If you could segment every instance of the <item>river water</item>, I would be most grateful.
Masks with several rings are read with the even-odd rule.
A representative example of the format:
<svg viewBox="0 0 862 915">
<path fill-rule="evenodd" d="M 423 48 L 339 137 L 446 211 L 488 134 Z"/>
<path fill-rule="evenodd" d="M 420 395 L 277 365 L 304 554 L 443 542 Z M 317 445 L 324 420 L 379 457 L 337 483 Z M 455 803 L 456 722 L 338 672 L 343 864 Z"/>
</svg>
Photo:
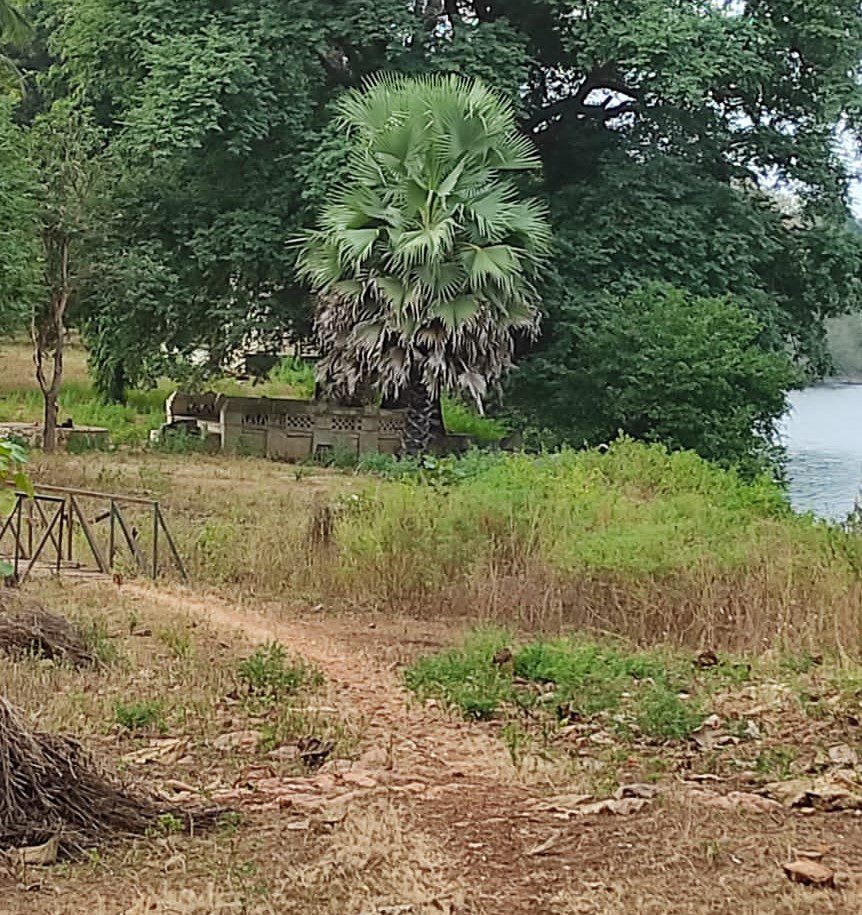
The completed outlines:
<svg viewBox="0 0 862 915">
<path fill-rule="evenodd" d="M 794 393 L 790 397 L 790 411 L 781 423 L 781 439 L 787 450 L 790 500 L 798 511 L 812 511 L 819 516 L 842 521 L 852 509 L 857 498 L 862 499 L 862 383 L 823 383 Z"/>
</svg>

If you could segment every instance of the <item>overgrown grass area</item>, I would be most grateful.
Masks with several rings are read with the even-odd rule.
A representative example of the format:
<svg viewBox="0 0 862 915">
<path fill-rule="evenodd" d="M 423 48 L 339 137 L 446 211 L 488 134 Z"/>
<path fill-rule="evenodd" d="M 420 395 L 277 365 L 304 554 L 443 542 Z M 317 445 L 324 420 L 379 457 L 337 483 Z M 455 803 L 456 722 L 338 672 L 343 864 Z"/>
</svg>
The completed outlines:
<svg viewBox="0 0 862 915">
<path fill-rule="evenodd" d="M 637 640 L 759 648 L 778 642 L 820 648 L 824 642 L 856 651 L 860 648 L 862 541 L 855 535 L 791 512 L 779 487 L 765 477 L 748 482 L 689 453 L 668 454 L 663 448 L 621 440 L 607 449 L 531 457 L 523 455 L 485 456 L 459 479 L 402 480 L 367 489 L 342 501 L 337 530 L 339 584 L 350 593 L 362 593 L 384 604 L 396 603 L 416 608 L 451 608 L 459 612 L 534 625 L 573 625 L 625 633 Z"/>
<path fill-rule="evenodd" d="M 767 785 L 840 766 L 845 758 L 857 759 L 846 724 L 859 707 L 858 666 L 818 659 L 809 665 L 804 656 L 792 658 L 767 654 L 756 658 L 662 647 L 640 649 L 619 638 L 570 635 L 546 639 L 487 627 L 470 631 L 459 646 L 417 658 L 404 670 L 405 683 L 421 703 L 442 706 L 471 721 L 481 721 L 507 745 L 513 764 L 527 775 L 532 771 L 541 778 L 576 777 L 594 793 L 606 794 L 627 778 L 654 783 L 671 770 L 709 780 L 741 778 L 746 784 Z"/>
<path fill-rule="evenodd" d="M 666 652 L 626 650 L 613 645 L 567 638 L 531 641 L 514 648 L 511 634 L 502 630 L 479 630 L 468 636 L 462 647 L 419 659 L 405 673 L 407 686 L 422 697 L 437 697 L 469 718 L 491 718 L 506 706 L 524 710 L 541 711 L 561 722 L 587 719 L 613 713 L 612 724 L 619 733 L 637 733 L 650 738 L 683 739 L 699 726 L 704 718 L 699 693 L 707 693 L 710 686 L 722 682 L 723 676 L 714 674 L 696 681 L 690 659 Z"/>
<path fill-rule="evenodd" d="M 536 456 L 471 453 L 463 459 L 434 459 L 420 467 L 404 461 L 366 468 L 383 477 L 285 466 L 261 460 L 201 455 L 111 455 L 33 460 L 35 478 L 96 489 L 145 493 L 160 498 L 194 580 L 257 595 L 288 595 L 295 603 L 347 605 L 485 620 L 550 631 L 571 628 L 622 634 L 640 645 L 667 644 L 758 652 L 768 648 L 815 654 L 831 651 L 862 655 L 862 537 L 837 527 L 791 513 L 781 489 L 765 477 L 749 482 L 688 454 L 622 440 L 607 449 Z M 148 524 L 137 525 L 145 547 Z"/>
</svg>

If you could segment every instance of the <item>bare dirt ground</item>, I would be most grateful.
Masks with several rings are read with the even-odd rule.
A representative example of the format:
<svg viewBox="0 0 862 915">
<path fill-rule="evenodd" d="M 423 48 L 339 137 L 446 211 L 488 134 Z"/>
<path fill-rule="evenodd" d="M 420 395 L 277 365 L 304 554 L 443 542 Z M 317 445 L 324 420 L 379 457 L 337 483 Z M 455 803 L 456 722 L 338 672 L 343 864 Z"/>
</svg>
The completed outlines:
<svg viewBox="0 0 862 915">
<path fill-rule="evenodd" d="M 350 913 L 362 915 L 445 913 L 785 913 L 862 911 L 862 819 L 854 811 L 797 813 L 772 802 L 756 809 L 746 802 L 716 805 L 736 785 L 718 780 L 698 784 L 674 774 L 658 782 L 654 794 L 622 813 L 579 813 L 578 786 L 538 763 L 528 771 L 515 768 L 492 727 L 456 720 L 440 709 L 417 703 L 400 685 L 400 666 L 408 657 L 452 642 L 451 625 L 320 611 L 288 616 L 278 606 L 240 607 L 217 595 L 128 583 L 118 592 L 107 583 L 64 584 L 60 597 L 70 604 L 118 605 L 153 627 L 184 621 L 215 655 L 277 640 L 320 667 L 327 680 L 326 704 L 355 736 L 352 752 L 329 760 L 315 773 L 297 774 L 251 752 L 206 750 L 175 765 L 157 760 L 146 768 L 147 779 L 190 792 L 206 779 L 208 796 L 235 809 L 242 816 L 235 827 L 193 838 L 171 835 L 114 844 L 84 862 L 9 874 L 0 888 L 0 913 L 39 913 Z M 790 882 L 782 866 L 808 853 L 835 873 L 832 888 L 816 888 Z M 248 725 L 235 720 L 216 721 L 215 732 Z M 201 726 L 191 715 L 182 734 L 200 734 Z M 103 747 L 115 746 L 117 737 L 106 733 Z"/>
</svg>

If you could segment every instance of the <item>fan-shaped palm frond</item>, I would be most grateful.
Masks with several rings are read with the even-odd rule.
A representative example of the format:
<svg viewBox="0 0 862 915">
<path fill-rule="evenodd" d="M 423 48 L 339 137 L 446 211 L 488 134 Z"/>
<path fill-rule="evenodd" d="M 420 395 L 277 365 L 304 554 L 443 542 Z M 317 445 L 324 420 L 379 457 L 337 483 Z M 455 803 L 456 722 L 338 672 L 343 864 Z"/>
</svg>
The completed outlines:
<svg viewBox="0 0 862 915">
<path fill-rule="evenodd" d="M 512 107 L 483 83 L 446 75 L 417 78 L 383 74 L 342 98 L 338 117 L 353 141 L 348 183 L 321 212 L 318 229 L 300 238 L 299 274 L 318 295 L 316 326 L 324 355 L 320 363 L 321 381 L 348 394 L 356 383 L 372 380 L 388 398 L 419 389 L 436 399 L 442 390 L 464 390 L 479 402 L 511 365 L 515 332 L 538 333 L 539 309 L 533 279 L 550 251 L 551 238 L 545 205 L 535 199 L 522 199 L 511 175 L 538 167 L 540 161 L 530 140 L 517 132 Z"/>
</svg>

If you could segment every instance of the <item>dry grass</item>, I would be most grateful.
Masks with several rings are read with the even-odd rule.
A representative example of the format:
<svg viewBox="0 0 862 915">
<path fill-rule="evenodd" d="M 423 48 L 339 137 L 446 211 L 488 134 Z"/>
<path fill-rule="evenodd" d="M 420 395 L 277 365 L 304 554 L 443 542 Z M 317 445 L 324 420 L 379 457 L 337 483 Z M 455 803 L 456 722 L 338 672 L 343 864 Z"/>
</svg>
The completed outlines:
<svg viewBox="0 0 862 915">
<path fill-rule="evenodd" d="M 25 342 L 0 345 L 0 363 L 4 369 L 0 378 L 0 394 L 13 392 L 28 391 L 38 392 L 39 388 L 35 378 L 35 371 L 31 346 Z M 64 379 L 70 383 L 89 384 L 86 353 L 83 347 L 78 344 L 67 346 L 64 356 Z"/>
<path fill-rule="evenodd" d="M 860 540 L 788 518 L 762 519 L 748 529 L 715 536 L 716 550 L 730 551 L 728 561 L 713 553 L 711 544 L 694 542 L 694 559 L 673 566 L 674 544 L 661 545 L 662 529 L 619 549 L 619 561 L 635 568 L 560 567 L 549 548 L 561 542 L 539 528 L 526 538 L 521 524 L 478 512 L 451 523 L 451 531 L 425 534 L 440 527 L 440 514 L 450 510 L 457 493 L 435 513 L 433 498 L 408 509 L 386 503 L 391 485 L 360 477 L 243 458 L 119 454 L 39 459 L 33 465 L 35 478 L 105 490 L 146 494 L 161 500 L 194 582 L 228 587 L 240 596 L 287 596 L 295 605 L 326 603 L 414 614 L 501 621 L 531 629 L 552 630 L 575 628 L 622 634 L 641 644 L 661 643 L 749 651 L 770 648 L 843 652 L 857 657 L 862 649 L 862 580 L 859 573 Z M 656 538 L 671 560 L 670 567 L 651 568 L 638 551 L 657 551 Z M 150 526 L 144 517 L 137 523 L 145 546 Z M 625 534 L 625 520 L 608 521 Z"/>
<path fill-rule="evenodd" d="M 239 912 L 260 915 L 366 915 L 389 912 L 414 915 L 468 915 L 475 910 L 464 903 L 464 890 L 452 876 L 438 845 L 406 818 L 405 812 L 387 801 L 355 807 L 344 821 L 331 830 L 314 830 L 301 836 L 258 822 L 256 840 L 242 839 L 209 841 L 201 844 L 195 858 L 177 844 L 178 861 L 167 876 L 154 869 L 136 874 L 126 869 L 110 894 L 81 886 L 75 899 L 38 909 L 41 915 L 78 915 L 85 898 L 88 910 L 103 915 L 220 915 Z"/>
</svg>

